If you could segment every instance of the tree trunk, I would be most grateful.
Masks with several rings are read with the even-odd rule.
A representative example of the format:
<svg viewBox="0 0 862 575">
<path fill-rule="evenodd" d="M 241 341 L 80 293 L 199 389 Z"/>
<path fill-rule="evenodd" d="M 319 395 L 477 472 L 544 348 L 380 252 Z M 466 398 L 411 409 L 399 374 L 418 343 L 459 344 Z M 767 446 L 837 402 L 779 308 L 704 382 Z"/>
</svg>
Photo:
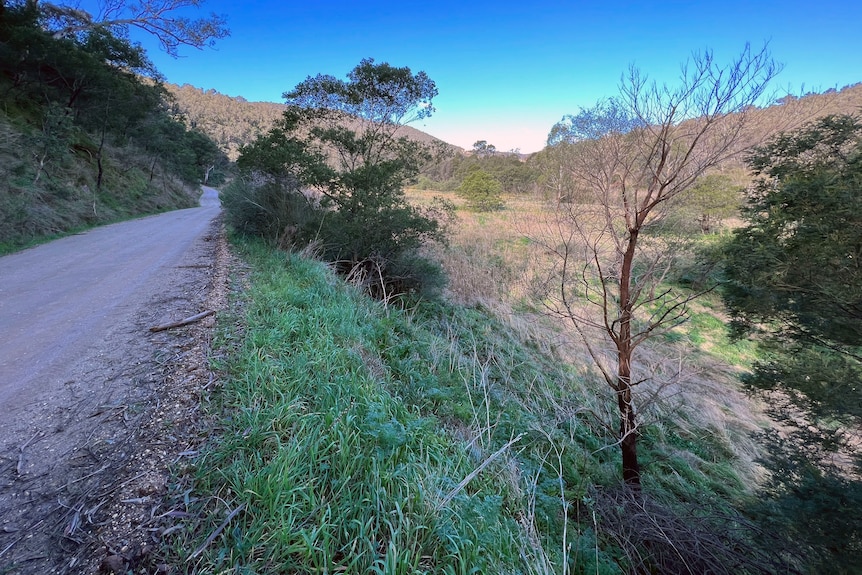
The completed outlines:
<svg viewBox="0 0 862 575">
<path fill-rule="evenodd" d="M 42 154 L 41 158 L 37 156 L 38 162 L 38 166 L 36 175 L 32 185 L 34 185 L 39 182 L 42 172 L 43 172 L 48 153 L 46 151 Z"/>
<path fill-rule="evenodd" d="M 620 412 L 620 429 L 623 479 L 626 485 L 638 490 L 640 486 L 640 469 L 638 460 L 637 447 L 636 414 L 631 402 L 631 387 L 626 387 L 618 393 L 618 404 Z"/>
<path fill-rule="evenodd" d="M 619 289 L 620 323 L 619 331 L 616 341 L 618 355 L 617 386 L 616 390 L 620 415 L 620 445 L 622 457 L 623 477 L 625 483 L 636 490 L 640 488 L 640 470 L 637 455 L 636 415 L 632 401 L 631 367 L 633 352 L 632 331 L 633 307 L 631 287 L 635 250 L 639 235 L 640 220 L 635 219 L 635 225 L 630 226 L 627 247 L 622 260 Z"/>
<path fill-rule="evenodd" d="M 103 170 L 102 155 L 104 144 L 104 132 L 103 132 L 98 151 L 96 155 L 97 163 L 97 177 L 96 188 L 97 192 L 101 192 L 102 181 L 103 179 Z"/>
</svg>

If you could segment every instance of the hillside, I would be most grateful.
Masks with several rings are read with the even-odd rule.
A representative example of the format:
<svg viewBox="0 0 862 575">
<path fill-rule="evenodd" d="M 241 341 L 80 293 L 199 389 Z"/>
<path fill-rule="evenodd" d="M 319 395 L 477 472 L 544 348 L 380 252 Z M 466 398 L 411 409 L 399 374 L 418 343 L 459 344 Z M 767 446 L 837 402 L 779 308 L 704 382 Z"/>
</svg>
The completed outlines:
<svg viewBox="0 0 862 575">
<path fill-rule="evenodd" d="M 195 205 L 200 192 L 198 185 L 209 176 L 224 157 L 210 139 L 171 118 L 165 105 L 165 93 L 158 81 L 159 75 L 140 48 L 104 29 L 94 29 L 73 38 L 59 37 L 44 28 L 37 3 L 6 5 L 0 30 L 0 181 L 0 253 L 73 230 L 135 216 Z"/>
<path fill-rule="evenodd" d="M 186 84 L 181 85 L 167 84 L 166 88 L 174 99 L 172 110 L 174 114 L 183 117 L 191 128 L 200 130 L 215 140 L 219 146 L 232 160 L 236 159 L 240 147 L 251 142 L 259 135 L 268 131 L 280 117 L 286 107 L 282 104 L 269 102 L 251 102 L 242 97 L 231 97 L 211 89 L 206 90 Z M 772 135 L 798 126 L 817 117 L 829 114 L 852 114 L 862 110 L 862 82 L 836 90 L 831 89 L 821 93 L 810 93 L 800 97 L 788 95 L 777 100 L 771 105 L 755 111 L 755 120 L 748 126 L 745 140 L 754 145 L 759 144 Z M 412 127 L 404 126 L 404 133 L 419 141 L 437 143 L 441 140 Z M 519 159 L 526 160 L 529 156 L 523 155 Z"/>
<path fill-rule="evenodd" d="M 241 146 L 251 143 L 255 138 L 267 132 L 281 116 L 286 107 L 284 104 L 268 102 L 250 102 L 242 97 L 233 97 L 222 94 L 214 90 L 205 90 L 186 84 L 181 86 L 166 84 L 167 89 L 174 99 L 172 112 L 186 120 L 190 128 L 199 130 L 211 137 L 228 156 L 232 160 L 236 160 Z M 406 126 L 400 131 L 409 138 L 425 143 L 438 144 L 442 141 L 413 127 Z M 452 148 L 459 148 L 446 144 Z"/>
<path fill-rule="evenodd" d="M 787 95 L 778 99 L 771 105 L 752 111 L 751 119 L 742 136 L 742 141 L 749 146 L 758 146 L 779 133 L 793 130 L 824 116 L 842 114 L 854 115 L 862 112 L 862 82 L 843 87 L 839 90 L 831 89 L 821 93 L 810 93 L 801 97 Z M 731 163 L 735 167 L 742 168 L 742 158 L 737 158 Z"/>
</svg>

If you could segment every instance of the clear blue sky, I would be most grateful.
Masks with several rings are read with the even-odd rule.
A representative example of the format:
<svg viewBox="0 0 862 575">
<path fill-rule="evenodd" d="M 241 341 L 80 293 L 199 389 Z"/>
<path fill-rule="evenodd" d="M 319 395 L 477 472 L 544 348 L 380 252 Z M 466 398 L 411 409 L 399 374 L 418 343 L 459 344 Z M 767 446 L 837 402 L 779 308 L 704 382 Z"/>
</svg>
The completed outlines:
<svg viewBox="0 0 862 575">
<path fill-rule="evenodd" d="M 785 66 L 773 87 L 784 92 L 817 91 L 862 82 L 862 0 L 763 0 L 628 2 L 598 1 L 534 1 L 438 0 L 433 2 L 293 1 L 264 0 L 240 2 L 207 0 L 202 10 L 226 15 L 232 35 L 206 51 L 183 48 L 179 60 L 160 52 L 153 42 L 137 36 L 160 71 L 173 83 L 189 84 L 254 101 L 282 102 L 281 95 L 311 74 L 328 73 L 341 78 L 364 57 L 425 71 L 437 84 L 436 114 L 416 127 L 466 149 L 482 138 L 502 150 L 537 151 L 543 147 L 549 128 L 563 116 L 617 93 L 621 76 L 632 63 L 656 80 L 673 82 L 681 63 L 694 51 L 710 48 L 722 63 L 737 55 L 748 41 L 756 49 L 768 41 L 773 57 Z"/>
</svg>

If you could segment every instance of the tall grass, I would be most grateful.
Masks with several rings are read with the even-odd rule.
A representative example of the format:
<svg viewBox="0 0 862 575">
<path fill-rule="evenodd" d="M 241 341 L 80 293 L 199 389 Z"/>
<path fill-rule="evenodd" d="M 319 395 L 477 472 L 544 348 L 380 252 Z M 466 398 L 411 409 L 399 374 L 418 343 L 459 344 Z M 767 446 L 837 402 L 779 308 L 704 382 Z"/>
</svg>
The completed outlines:
<svg viewBox="0 0 862 575">
<path fill-rule="evenodd" d="M 688 438 L 708 438 L 720 444 L 749 493 L 763 479 L 764 469 L 756 462 L 764 453 L 750 434 L 769 425 L 769 421 L 758 404 L 742 392 L 737 374 L 750 368 L 756 354 L 751 342 L 733 342 L 728 339 L 720 297 L 710 293 L 692 304 L 689 321 L 663 336 L 648 341 L 639 352 L 639 368 L 650 380 L 638 388 L 639 404 L 647 407 L 641 415 L 644 423 L 657 429 L 670 428 Z M 543 315 L 533 302 L 529 278 L 543 273 L 544 255 L 531 244 L 530 238 L 546 236 L 547 211 L 554 207 L 530 198 L 509 198 L 506 210 L 488 214 L 475 214 L 460 210 L 455 236 L 447 248 L 435 252 L 450 279 L 450 298 L 465 305 L 479 305 L 493 313 L 494 317 L 519 333 L 521 338 L 557 355 L 583 372 L 584 380 L 597 380 L 599 376 L 592 367 L 593 361 L 583 344 L 566 323 Z M 615 401 L 600 387 L 583 390 L 583 395 L 595 394 L 599 397 L 597 409 L 606 422 L 615 421 Z M 596 342 L 604 336 L 596 333 Z"/>
<path fill-rule="evenodd" d="M 229 527 L 191 559 L 196 572 L 217 572 L 231 567 L 257 573 L 478 573 L 535 572 L 537 555 L 525 529 L 523 482 L 512 449 L 492 460 L 466 484 L 461 483 L 486 461 L 498 444 L 521 427 L 515 423 L 489 419 L 478 395 L 472 405 L 452 399 L 475 392 L 475 358 L 465 357 L 456 340 L 445 342 L 418 328 L 409 313 L 388 312 L 341 283 L 320 263 L 276 255 L 254 246 L 247 254 L 254 269 L 247 298 L 248 328 L 243 342 L 229 362 L 227 382 L 220 398 L 226 418 L 218 441 L 199 462 L 199 493 L 211 493 L 212 524 L 200 524 L 196 539 L 176 543 L 187 550 L 199 548 L 201 539 L 223 519 L 223 512 L 243 507 Z M 544 558 L 553 572 L 555 558 Z"/>
<path fill-rule="evenodd" d="M 224 323 L 222 345 L 231 350 L 223 362 L 224 384 L 216 399 L 221 422 L 218 433 L 197 463 L 194 488 L 185 495 L 186 512 L 198 517 L 172 538 L 174 560 L 187 562 L 189 573 L 618 573 L 627 569 L 628 559 L 613 538 L 605 535 L 594 489 L 616 485 L 619 467 L 612 428 L 606 426 L 607 393 L 584 365 L 567 362 L 543 339 L 557 328 L 505 315 L 502 302 L 493 310 L 478 302 L 470 307 L 442 302 L 419 302 L 403 311 L 370 300 L 340 281 L 321 263 L 273 252 L 257 244 L 241 244 L 239 248 L 252 269 L 247 289 L 239 295 L 245 315 Z M 723 440 L 671 423 L 651 426 L 644 437 L 646 487 L 654 494 L 702 500 L 705 490 L 731 497 L 745 490 L 732 453 Z M 509 244 L 515 253 L 522 247 L 517 240 Z"/>
</svg>

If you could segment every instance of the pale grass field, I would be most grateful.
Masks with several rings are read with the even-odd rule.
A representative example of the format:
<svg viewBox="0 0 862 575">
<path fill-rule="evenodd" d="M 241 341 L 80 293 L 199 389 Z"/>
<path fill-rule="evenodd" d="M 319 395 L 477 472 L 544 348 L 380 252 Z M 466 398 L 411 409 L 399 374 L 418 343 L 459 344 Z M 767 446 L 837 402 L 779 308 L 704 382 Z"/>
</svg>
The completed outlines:
<svg viewBox="0 0 862 575">
<path fill-rule="evenodd" d="M 423 203 L 436 194 L 459 206 L 449 245 L 435 247 L 433 256 L 441 262 L 448 276 L 448 299 L 463 305 L 484 307 L 519 334 L 520 338 L 572 365 L 586 377 L 588 389 L 572 390 L 580 396 L 593 395 L 589 407 L 613 427 L 617 420 L 615 401 L 584 345 L 570 324 L 543 313 L 532 295 L 531 280 L 541 275 L 547 259 L 531 239 L 547 237 L 549 206 L 533 198 L 507 197 L 505 210 L 477 214 L 463 208 L 463 202 L 452 193 L 415 191 L 409 193 L 412 200 Z M 724 445 L 734 457 L 737 471 L 752 490 L 766 478 L 766 470 L 756 462 L 763 450 L 752 437 L 753 433 L 773 425 L 760 404 L 741 391 L 737 375 L 748 366 L 731 364 L 711 352 L 716 334 L 706 334 L 705 340 L 696 346 L 686 341 L 670 342 L 661 337 L 654 338 L 636 350 L 636 368 L 647 381 L 638 387 L 636 399 L 642 424 L 651 424 L 662 430 L 670 421 L 692 440 L 708 436 Z M 613 353 L 603 333 L 595 331 L 593 345 L 604 353 L 600 360 L 612 365 Z M 693 309 L 699 313 L 709 312 L 724 320 L 722 311 L 695 303 Z M 699 463 L 693 454 L 679 452 L 695 468 Z M 685 332 L 685 325 L 675 329 Z"/>
</svg>

